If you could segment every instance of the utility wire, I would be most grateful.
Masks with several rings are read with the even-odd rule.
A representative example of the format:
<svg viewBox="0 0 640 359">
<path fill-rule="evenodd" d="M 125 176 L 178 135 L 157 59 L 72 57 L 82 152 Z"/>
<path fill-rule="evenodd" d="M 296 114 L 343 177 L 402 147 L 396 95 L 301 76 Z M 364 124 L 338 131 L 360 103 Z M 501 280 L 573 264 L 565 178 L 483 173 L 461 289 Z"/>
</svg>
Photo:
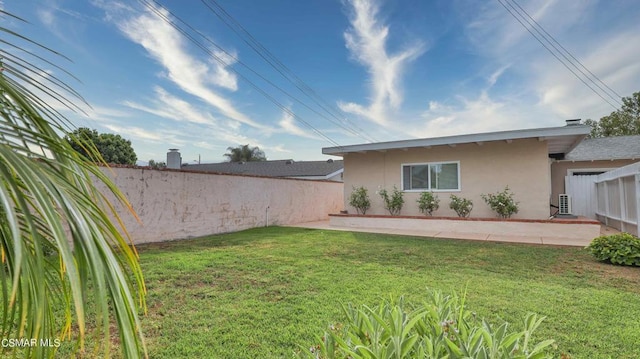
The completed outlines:
<svg viewBox="0 0 640 359">
<path fill-rule="evenodd" d="M 175 14 L 171 13 L 168 9 L 164 7 L 156 0 L 148 0 L 154 3 L 157 6 L 163 9 L 171 14 L 171 16 L 195 33 L 199 35 L 207 42 L 223 53 L 232 60 L 242 66 L 286 96 L 321 117 L 331 122 L 356 136 L 359 136 L 366 140 L 368 140 L 358 133 L 349 128 L 343 126 L 339 123 L 334 122 L 318 111 L 285 90 L 255 70 L 219 45 L 210 38 L 197 30 L 187 22 Z M 207 52 L 212 56 L 216 57 L 220 62 L 226 66 L 231 65 L 218 56 Z M 162 15 L 156 12 L 157 15 L 162 16 Z M 232 69 L 233 72 L 238 73 L 238 72 Z M 203 50 L 202 46 L 198 46 Z M 171 18 L 166 20 L 171 21 Z M 140 0 L 144 2 L 147 0 Z"/>
<path fill-rule="evenodd" d="M 578 79 L 586 86 L 590 89 L 603 100 L 609 104 L 613 108 L 617 110 L 619 108 L 614 105 L 608 100 L 600 93 L 590 85 L 581 77 L 542 41 L 537 35 L 532 32 L 529 28 L 514 12 L 515 11 L 517 12 L 514 7 L 507 2 L 511 8 L 510 8 L 501 0 L 496 0 L 528 31 L 547 51 L 548 51 L 568 70 Z M 518 15 L 522 16 L 519 12 Z"/>
<path fill-rule="evenodd" d="M 263 45 L 215 0 L 201 0 L 204 5 L 234 32 L 252 49 L 266 62 L 316 104 L 336 120 L 341 122 L 350 127 L 348 131 L 361 137 L 366 136 L 368 142 L 376 142 L 376 140 L 359 127 L 342 115 L 342 113 L 326 101 L 321 96 L 302 80 Z M 346 127 L 336 124 L 343 128 Z M 335 124 L 337 122 L 331 121 Z"/>
<path fill-rule="evenodd" d="M 575 61 L 574 66 L 576 66 L 575 63 L 576 63 L 589 74 L 613 94 L 615 95 L 615 99 L 621 98 L 623 97 L 610 87 L 604 82 L 596 75 L 592 72 L 581 62 L 568 50 L 561 44 L 550 34 L 545 30 L 543 26 L 538 23 L 527 11 L 520 6 L 516 0 L 512 0 L 513 3 L 541 30 L 556 44 L 570 57 Z"/>
<path fill-rule="evenodd" d="M 197 40 L 192 35 L 176 24 L 167 16 L 160 11 L 159 8 L 165 10 L 171 17 L 178 18 L 166 8 L 159 4 L 155 0 L 151 0 L 154 4 L 146 0 L 138 0 L 160 18 L 179 32 L 195 45 L 217 61 L 226 66 L 229 66 L 225 61 Z M 276 99 L 245 76 L 230 66 L 228 69 L 246 82 L 258 92 L 285 112 L 302 123 L 309 128 L 315 133 L 337 147 L 341 147 L 341 145 L 324 133 L 316 128 L 312 125 L 276 100 Z M 226 50 L 224 54 L 228 54 Z"/>
<path fill-rule="evenodd" d="M 621 96 L 619 95 L 588 69 L 567 50 L 534 19 L 514 0 L 511 1 L 520 9 L 520 12 L 514 8 L 512 4 L 509 4 L 520 16 L 524 18 L 530 26 L 568 62 L 587 79 L 605 94 L 619 105 L 623 105 L 620 101 Z M 610 92 L 604 89 L 600 84 L 607 88 Z M 562 51 L 555 45 L 557 44 L 563 51 Z M 586 70 L 588 74 L 582 70 Z M 594 81 L 594 77 L 598 82 Z M 612 92 L 615 96 L 611 96 Z M 567 55 L 571 57 L 570 60 Z M 576 65 L 577 62 L 580 66 Z"/>
</svg>

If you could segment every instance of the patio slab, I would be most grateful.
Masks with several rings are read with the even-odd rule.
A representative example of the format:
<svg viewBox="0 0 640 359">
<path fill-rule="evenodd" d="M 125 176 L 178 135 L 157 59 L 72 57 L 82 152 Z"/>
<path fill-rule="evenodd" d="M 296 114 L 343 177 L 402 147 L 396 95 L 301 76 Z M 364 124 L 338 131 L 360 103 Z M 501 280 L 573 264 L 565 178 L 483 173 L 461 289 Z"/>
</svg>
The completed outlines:
<svg viewBox="0 0 640 359">
<path fill-rule="evenodd" d="M 458 239 L 479 240 L 484 241 L 488 239 L 489 235 L 485 233 L 480 233 L 468 232 L 464 233 L 460 232 L 442 231 L 444 232 L 439 232 L 432 237 L 447 239 Z"/>
<path fill-rule="evenodd" d="M 585 247 L 590 243 L 593 238 L 589 235 L 580 237 L 573 234 L 569 236 L 555 235 L 557 236 L 533 235 L 524 235 L 520 233 L 508 234 L 500 234 L 477 231 L 473 232 L 466 228 L 467 231 L 457 231 L 464 227 L 456 226 L 454 231 L 447 231 L 428 229 L 427 225 L 420 228 L 403 229 L 393 228 L 380 228 L 359 226 L 352 222 L 347 226 L 332 224 L 328 220 L 289 225 L 292 227 L 359 232 L 419 236 L 444 239 L 458 239 L 488 241 L 532 244 Z M 601 234 L 611 234 L 613 231 L 609 228 L 603 226 L 600 230 Z"/>
<path fill-rule="evenodd" d="M 529 243 L 530 244 L 544 244 L 544 243 L 541 237 L 533 236 L 511 235 L 512 236 L 506 235 L 495 235 L 493 234 L 488 236 L 488 241 L 501 242 Z"/>
</svg>

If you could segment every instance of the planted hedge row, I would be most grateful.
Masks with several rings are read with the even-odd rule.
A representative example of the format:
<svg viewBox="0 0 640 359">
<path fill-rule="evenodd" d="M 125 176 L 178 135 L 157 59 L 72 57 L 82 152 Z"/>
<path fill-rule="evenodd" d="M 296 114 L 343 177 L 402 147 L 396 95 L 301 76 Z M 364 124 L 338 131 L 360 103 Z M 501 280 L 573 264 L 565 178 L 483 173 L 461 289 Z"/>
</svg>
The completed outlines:
<svg viewBox="0 0 640 359">
<path fill-rule="evenodd" d="M 518 212 L 518 203 L 514 199 L 514 194 L 510 191 L 507 185 L 504 190 L 495 194 L 490 193 L 481 195 L 486 204 L 501 218 L 509 218 L 514 214 Z M 391 191 L 380 187 L 376 193 L 383 199 L 384 207 L 391 215 L 396 215 L 400 214 L 404 204 L 403 192 L 394 185 Z M 368 195 L 368 191 L 364 186 L 354 187 L 349 198 L 349 204 L 356 209 L 358 214 L 365 214 L 371 207 L 371 202 Z M 422 192 L 417 201 L 420 212 L 430 216 L 439 209 L 440 200 L 437 195 L 432 192 Z M 458 216 L 464 218 L 469 217 L 473 207 L 473 203 L 471 200 L 453 195 L 451 195 L 449 207 L 455 211 Z"/>
</svg>

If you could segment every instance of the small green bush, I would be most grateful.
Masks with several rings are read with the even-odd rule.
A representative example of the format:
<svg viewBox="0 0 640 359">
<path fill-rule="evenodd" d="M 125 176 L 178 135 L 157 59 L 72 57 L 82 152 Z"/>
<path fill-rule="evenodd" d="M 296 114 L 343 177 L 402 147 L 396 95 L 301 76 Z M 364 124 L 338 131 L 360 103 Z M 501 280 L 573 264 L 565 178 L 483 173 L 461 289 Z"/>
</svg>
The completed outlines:
<svg viewBox="0 0 640 359">
<path fill-rule="evenodd" d="M 633 266 L 640 266 L 640 239 L 628 233 L 621 233 L 607 236 L 601 236 L 594 239 L 587 248 L 598 260 L 608 262 L 615 264 Z"/>
<path fill-rule="evenodd" d="M 431 192 L 422 192 L 418 200 L 417 200 L 420 212 L 432 216 L 435 211 L 439 208 L 440 199 Z"/>
<path fill-rule="evenodd" d="M 497 213 L 499 217 L 504 218 L 510 218 L 514 214 L 518 212 L 518 203 L 513 198 L 514 194 L 509 191 L 509 187 L 507 185 L 504 190 L 495 194 L 490 193 L 486 195 L 482 194 L 481 196 L 485 202 L 489 205 L 492 210 Z"/>
<path fill-rule="evenodd" d="M 382 198 L 384 202 L 385 207 L 391 215 L 398 215 L 400 212 L 404 204 L 403 193 L 396 188 L 395 184 L 392 191 L 390 195 L 386 189 L 381 189 L 377 192 Z"/>
<path fill-rule="evenodd" d="M 465 218 L 469 216 L 473 208 L 473 201 L 453 195 L 450 196 L 451 201 L 450 204 L 450 208 L 456 212 L 459 217 Z"/>
<path fill-rule="evenodd" d="M 513 330 L 507 322 L 497 325 L 491 325 L 486 320 L 477 318 L 474 313 L 465 308 L 465 297 L 447 296 L 438 291 L 429 291 L 426 302 L 416 307 L 406 303 L 401 296 L 398 300 L 383 300 L 379 305 L 372 308 L 365 305 L 358 307 L 352 305 L 342 306 L 347 323 L 331 325 L 323 337 L 317 339 L 317 345 L 302 348 L 299 353 L 299 357 L 308 358 L 397 358 L 401 359 L 430 358 L 544 358 L 552 357 L 545 352 L 555 341 L 545 340 L 538 343 L 533 342 L 532 335 L 544 319 L 532 313 L 525 317 L 523 330 Z"/>
<path fill-rule="evenodd" d="M 366 211 L 370 208 L 371 204 L 368 194 L 368 190 L 362 186 L 358 187 L 352 187 L 352 192 L 349 199 L 349 203 L 352 207 L 356 208 L 357 213 L 362 215 L 366 214 Z"/>
</svg>

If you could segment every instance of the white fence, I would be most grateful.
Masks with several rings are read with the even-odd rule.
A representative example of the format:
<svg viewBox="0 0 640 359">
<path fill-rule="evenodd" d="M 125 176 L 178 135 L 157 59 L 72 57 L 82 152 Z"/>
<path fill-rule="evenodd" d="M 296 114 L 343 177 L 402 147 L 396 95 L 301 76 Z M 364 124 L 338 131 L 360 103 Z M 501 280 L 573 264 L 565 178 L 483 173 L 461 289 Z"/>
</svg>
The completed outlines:
<svg viewBox="0 0 640 359">
<path fill-rule="evenodd" d="M 598 220 L 596 213 L 598 208 L 597 193 L 595 182 L 598 176 L 594 175 L 576 176 L 572 175 L 565 177 L 565 186 L 566 194 L 570 195 L 572 200 L 572 214 Z"/>
<path fill-rule="evenodd" d="M 597 203 L 596 215 L 598 220 L 621 231 L 631 233 L 638 236 L 640 231 L 640 187 L 640 162 L 623 167 L 598 175 L 595 180 L 596 185 Z"/>
</svg>

